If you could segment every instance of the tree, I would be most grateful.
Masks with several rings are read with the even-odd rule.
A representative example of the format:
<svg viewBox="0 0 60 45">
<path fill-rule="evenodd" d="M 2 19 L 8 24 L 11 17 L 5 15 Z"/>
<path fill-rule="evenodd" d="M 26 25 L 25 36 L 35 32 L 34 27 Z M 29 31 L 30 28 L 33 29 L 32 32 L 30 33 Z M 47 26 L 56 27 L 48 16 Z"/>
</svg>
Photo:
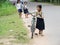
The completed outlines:
<svg viewBox="0 0 60 45">
<path fill-rule="evenodd" d="M 60 0 L 57 0 L 57 4 L 60 4 Z"/>
<path fill-rule="evenodd" d="M 52 3 L 52 0 L 50 0 L 50 3 Z"/>
<path fill-rule="evenodd" d="M 3 3 L 8 0 L 0 0 L 0 3 Z"/>
<path fill-rule="evenodd" d="M 39 0 L 34 0 L 37 2 Z"/>
<path fill-rule="evenodd" d="M 32 0 L 34 1 L 38 2 L 37 1 L 43 2 L 47 2 L 56 4 L 60 4 L 60 0 Z"/>
</svg>

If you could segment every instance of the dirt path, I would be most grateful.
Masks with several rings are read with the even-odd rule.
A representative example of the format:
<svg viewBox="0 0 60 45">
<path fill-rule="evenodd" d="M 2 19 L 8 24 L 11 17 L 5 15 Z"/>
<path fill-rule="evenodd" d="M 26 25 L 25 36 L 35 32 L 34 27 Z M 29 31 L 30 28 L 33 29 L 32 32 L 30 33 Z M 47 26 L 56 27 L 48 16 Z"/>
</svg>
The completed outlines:
<svg viewBox="0 0 60 45">
<path fill-rule="evenodd" d="M 30 45 L 48 45 L 49 41 L 48 43 L 48 38 L 46 34 L 45 35 L 45 30 L 44 32 L 44 36 L 43 37 L 39 35 L 37 37 L 35 34 L 33 39 L 31 39 L 31 41 Z M 29 18 L 24 18 L 24 17 L 23 15 L 23 20 L 25 24 L 25 25 L 28 29 L 29 33 L 29 37 L 31 38 L 31 34 L 30 27 L 27 26 L 32 24 L 31 23 L 32 16 L 29 15 Z M 37 33 L 38 33 L 38 30 L 34 31 Z"/>
<path fill-rule="evenodd" d="M 30 39 L 30 42 L 29 44 L 24 44 L 25 45 L 48 45 L 48 39 L 45 33 L 45 36 L 41 37 L 42 36 L 34 36 L 34 39 Z M 6 37 L 2 38 L 0 38 L 0 45 L 24 45 L 20 43 L 18 43 L 12 42 L 16 40 L 13 36 L 7 36 L 9 37 L 4 38 Z M 23 20 L 25 24 L 25 25 L 28 29 L 29 33 L 29 37 L 31 38 L 30 26 L 29 28 L 28 25 L 30 25 L 31 23 L 32 16 L 28 16 L 30 17 L 28 19 L 24 18 L 24 17 L 23 15 Z M 36 32 L 38 33 L 38 29 Z"/>
<path fill-rule="evenodd" d="M 34 35 L 34 39 L 31 39 L 31 41 L 30 45 L 49 45 L 50 44 L 48 38 L 46 31 L 44 31 L 44 36 L 42 38 L 39 34 L 38 36 Z M 29 33 L 29 37 L 31 38 L 31 34 L 30 27 L 27 26 L 30 25 L 31 25 L 32 16 L 29 15 L 29 18 L 26 19 L 26 17 L 25 19 L 23 14 L 23 20 L 25 24 L 25 25 L 28 29 Z M 34 3 L 30 2 L 32 3 L 28 3 L 28 7 L 30 12 L 36 11 L 35 10 L 37 5 L 42 3 L 35 3 L 37 2 Z M 43 2 L 42 6 L 43 4 L 43 9 L 45 9 L 45 6 L 53 6 L 50 4 L 44 4 Z M 34 31 L 37 33 L 38 33 L 38 30 Z M 33 7 L 34 5 L 34 9 Z"/>
<path fill-rule="evenodd" d="M 42 5 L 42 9 L 45 19 L 45 24 L 46 28 L 44 32 L 44 37 L 38 36 L 34 36 L 34 39 L 31 40 L 32 44 L 30 45 L 60 45 L 60 30 L 59 32 L 60 28 L 60 6 L 58 6 L 50 4 L 45 3 L 41 3 L 33 2 L 35 3 L 32 2 L 28 4 L 28 7 L 30 12 L 35 11 L 37 5 L 40 5 L 38 4 Z M 30 19 L 28 19 L 28 23 L 26 23 L 25 24 L 27 28 L 29 29 L 29 36 L 32 36 L 30 35 L 31 31 L 30 33 L 30 29 L 31 28 L 27 27 L 28 24 L 30 24 L 31 20 L 31 15 L 30 17 L 29 15 Z M 24 21 L 25 22 L 26 22 L 25 18 Z M 37 30 L 36 32 L 38 32 Z"/>
</svg>

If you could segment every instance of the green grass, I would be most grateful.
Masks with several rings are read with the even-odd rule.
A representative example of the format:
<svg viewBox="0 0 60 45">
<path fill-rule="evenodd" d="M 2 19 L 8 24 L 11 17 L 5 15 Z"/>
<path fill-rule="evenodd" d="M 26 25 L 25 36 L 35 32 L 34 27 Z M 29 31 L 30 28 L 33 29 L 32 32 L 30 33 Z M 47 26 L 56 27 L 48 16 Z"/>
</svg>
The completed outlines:
<svg viewBox="0 0 60 45">
<path fill-rule="evenodd" d="M 4 16 L 0 17 L 0 38 L 2 35 L 3 38 L 7 37 L 11 35 L 15 37 L 15 38 L 21 42 L 28 42 L 28 38 L 27 33 L 28 32 L 25 26 L 24 25 L 23 20 L 22 22 L 22 18 L 21 20 L 17 14 L 12 14 L 14 15 Z"/>
<path fill-rule="evenodd" d="M 12 37 L 16 39 L 17 40 L 13 42 L 24 42 L 22 43 L 28 42 L 28 38 L 27 33 L 28 32 L 26 27 L 25 27 L 23 22 L 22 19 L 19 18 L 18 14 L 16 14 L 17 11 L 15 6 L 14 6 L 9 2 L 5 1 L 4 3 L 0 3 L 0 38 L 4 38 L 2 39 L 7 38 L 10 36 L 14 36 Z"/>
<path fill-rule="evenodd" d="M 3 6 L 0 10 L 0 17 L 3 16 L 11 15 L 12 14 L 16 12 L 16 11 L 15 7 L 9 6 L 11 7 L 6 7 L 5 9 Z"/>
<path fill-rule="evenodd" d="M 16 12 L 16 7 L 11 4 L 11 3 L 6 1 L 6 2 L 0 4 L 1 5 L 0 8 L 0 17 L 3 16 L 11 15 L 12 14 Z"/>
</svg>

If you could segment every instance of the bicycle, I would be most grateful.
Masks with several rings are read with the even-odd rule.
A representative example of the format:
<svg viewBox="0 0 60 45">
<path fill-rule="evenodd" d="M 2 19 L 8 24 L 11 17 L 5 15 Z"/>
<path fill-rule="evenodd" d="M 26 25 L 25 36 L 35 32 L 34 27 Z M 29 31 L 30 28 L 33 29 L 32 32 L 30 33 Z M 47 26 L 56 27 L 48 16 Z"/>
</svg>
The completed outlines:
<svg viewBox="0 0 60 45">
<path fill-rule="evenodd" d="M 32 23 L 31 28 L 31 39 L 33 39 L 34 34 L 36 27 L 36 16 L 32 14 L 31 15 L 33 16 L 32 21 L 31 25 Z"/>
</svg>

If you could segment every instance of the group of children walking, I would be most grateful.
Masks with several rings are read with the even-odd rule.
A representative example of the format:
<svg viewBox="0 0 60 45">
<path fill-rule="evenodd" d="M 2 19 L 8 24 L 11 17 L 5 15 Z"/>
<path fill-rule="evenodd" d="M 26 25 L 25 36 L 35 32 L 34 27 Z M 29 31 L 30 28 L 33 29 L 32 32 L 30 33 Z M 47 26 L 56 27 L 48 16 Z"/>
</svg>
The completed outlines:
<svg viewBox="0 0 60 45">
<path fill-rule="evenodd" d="M 36 23 L 36 27 L 39 31 L 39 33 L 42 37 L 43 35 L 43 31 L 45 28 L 44 18 L 42 14 L 42 5 L 37 5 L 37 9 L 36 13 L 35 11 L 37 20 Z M 17 0 L 17 5 L 16 6 L 18 10 L 20 19 L 22 15 L 22 12 L 24 12 L 26 18 L 28 18 L 29 12 L 26 4 L 27 4 L 26 0 L 23 4 L 23 2 L 19 0 Z"/>
<path fill-rule="evenodd" d="M 23 4 L 23 2 L 19 0 L 17 0 L 17 5 L 16 6 L 19 13 L 20 19 L 22 15 L 22 12 L 24 12 L 26 18 L 28 18 L 28 13 L 27 4 L 26 0 Z"/>
</svg>

